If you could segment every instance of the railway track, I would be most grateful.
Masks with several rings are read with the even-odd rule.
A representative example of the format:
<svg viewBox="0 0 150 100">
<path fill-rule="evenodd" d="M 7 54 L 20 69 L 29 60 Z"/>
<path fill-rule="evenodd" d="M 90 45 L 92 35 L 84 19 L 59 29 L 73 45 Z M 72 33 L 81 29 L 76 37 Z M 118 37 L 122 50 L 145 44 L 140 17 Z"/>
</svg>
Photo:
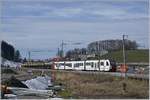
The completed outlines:
<svg viewBox="0 0 150 100">
<path fill-rule="evenodd" d="M 21 70 L 25 70 L 23 69 L 27 70 L 31 70 L 32 72 L 37 71 L 41 72 L 39 73 L 46 72 L 60 72 L 71 73 L 69 72 L 73 73 L 86 74 L 91 74 L 104 75 L 108 75 L 120 77 L 124 77 L 136 79 L 149 80 L 149 74 L 139 74 L 127 73 L 113 72 L 105 72 L 91 71 L 80 71 L 66 70 L 58 70 L 46 69 L 42 69 L 28 68 L 24 68 Z M 20 80 L 25 80 L 30 78 L 30 79 L 37 76 L 34 75 L 30 76 L 28 75 L 30 74 L 24 74 L 20 75 L 13 75 Z M 1 81 L 3 81 L 8 79 L 12 76 L 9 76 L 5 77 L 1 77 Z"/>
<path fill-rule="evenodd" d="M 110 75 L 114 76 L 123 77 L 131 78 L 140 79 L 149 80 L 149 74 L 139 74 L 127 73 L 113 72 L 105 72 L 91 71 L 80 71 L 66 70 L 54 70 L 48 69 L 50 70 L 44 69 L 30 69 L 34 71 L 34 70 L 45 71 L 49 71 L 53 72 L 51 71 L 56 72 L 66 72 L 70 73 L 70 72 L 74 73 L 87 74 L 97 74 Z"/>
<path fill-rule="evenodd" d="M 120 73 L 120 72 L 94 72 L 94 71 L 92 72 L 92 71 L 71 71 L 71 72 L 74 72 L 74 73 L 85 73 L 85 74 L 103 74 L 103 75 L 112 75 L 112 76 L 118 76 L 119 77 L 135 78 L 135 79 L 145 79 L 145 80 L 149 80 L 149 75 L 145 75 L 145 74 Z M 69 71 L 70 72 L 70 71 Z"/>
</svg>

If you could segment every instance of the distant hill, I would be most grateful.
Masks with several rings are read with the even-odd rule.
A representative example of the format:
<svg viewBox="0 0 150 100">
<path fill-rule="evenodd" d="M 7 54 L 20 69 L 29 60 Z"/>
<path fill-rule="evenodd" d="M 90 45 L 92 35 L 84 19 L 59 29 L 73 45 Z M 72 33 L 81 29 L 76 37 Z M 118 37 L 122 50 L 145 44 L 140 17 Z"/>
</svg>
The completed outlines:
<svg viewBox="0 0 150 100">
<path fill-rule="evenodd" d="M 125 61 L 130 62 L 140 62 L 138 63 L 142 62 L 140 63 L 144 62 L 142 63 L 148 63 L 149 61 L 149 50 L 147 49 L 143 49 L 145 50 L 139 49 L 141 50 L 130 50 L 126 51 L 127 56 L 127 60 Z M 113 59 L 118 62 L 121 63 L 119 62 L 123 62 L 123 56 L 121 55 L 123 55 L 122 51 L 117 51 L 109 53 L 108 53 L 105 55 L 101 56 L 101 59 Z"/>
</svg>

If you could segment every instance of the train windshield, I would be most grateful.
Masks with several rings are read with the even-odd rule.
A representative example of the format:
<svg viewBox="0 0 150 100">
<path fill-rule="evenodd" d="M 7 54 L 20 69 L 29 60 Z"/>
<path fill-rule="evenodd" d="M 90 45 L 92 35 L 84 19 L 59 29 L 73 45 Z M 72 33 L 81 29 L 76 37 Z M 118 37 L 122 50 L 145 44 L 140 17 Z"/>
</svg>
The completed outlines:
<svg viewBox="0 0 150 100">
<path fill-rule="evenodd" d="M 110 62 L 111 66 L 116 67 L 116 62 L 114 60 L 110 60 Z"/>
<path fill-rule="evenodd" d="M 106 66 L 109 66 L 108 60 L 106 63 Z"/>
</svg>

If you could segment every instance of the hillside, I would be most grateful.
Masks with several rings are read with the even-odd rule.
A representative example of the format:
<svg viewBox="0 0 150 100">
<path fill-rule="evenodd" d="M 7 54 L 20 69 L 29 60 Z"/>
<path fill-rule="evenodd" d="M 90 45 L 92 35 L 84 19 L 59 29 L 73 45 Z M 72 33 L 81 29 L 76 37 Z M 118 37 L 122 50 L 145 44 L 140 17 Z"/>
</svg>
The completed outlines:
<svg viewBox="0 0 150 100">
<path fill-rule="evenodd" d="M 130 50 L 126 51 L 127 58 L 126 56 L 127 60 L 125 61 L 130 62 L 139 62 L 140 63 L 141 62 L 148 63 L 149 59 L 149 50 L 148 49 L 146 50 Z M 123 62 L 123 56 L 121 55 L 123 55 L 122 51 L 114 51 L 116 52 L 112 52 L 102 56 L 101 59 L 113 59 L 118 62 Z"/>
</svg>

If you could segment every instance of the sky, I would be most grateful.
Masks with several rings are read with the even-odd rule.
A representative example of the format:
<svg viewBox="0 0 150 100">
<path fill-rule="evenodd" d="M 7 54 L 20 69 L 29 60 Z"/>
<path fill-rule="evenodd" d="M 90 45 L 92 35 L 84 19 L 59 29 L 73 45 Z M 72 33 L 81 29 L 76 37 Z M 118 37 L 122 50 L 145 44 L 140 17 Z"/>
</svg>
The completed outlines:
<svg viewBox="0 0 150 100">
<path fill-rule="evenodd" d="M 128 35 L 127 39 L 134 40 L 139 44 L 141 48 L 148 48 L 148 0 L 1 0 L 1 33 L 2 39 L 13 45 L 16 49 L 20 50 L 22 57 L 28 57 L 28 51 L 31 51 L 31 59 L 45 59 L 56 56 L 57 50 L 60 47 L 62 40 L 68 45 L 63 46 L 65 51 L 75 48 L 87 47 L 87 44 L 94 41 L 110 39 L 122 39 L 122 34 Z M 81 45 L 75 45 L 75 43 L 79 43 L 80 41 Z M 39 52 L 33 52 L 35 51 L 41 51 Z"/>
</svg>

